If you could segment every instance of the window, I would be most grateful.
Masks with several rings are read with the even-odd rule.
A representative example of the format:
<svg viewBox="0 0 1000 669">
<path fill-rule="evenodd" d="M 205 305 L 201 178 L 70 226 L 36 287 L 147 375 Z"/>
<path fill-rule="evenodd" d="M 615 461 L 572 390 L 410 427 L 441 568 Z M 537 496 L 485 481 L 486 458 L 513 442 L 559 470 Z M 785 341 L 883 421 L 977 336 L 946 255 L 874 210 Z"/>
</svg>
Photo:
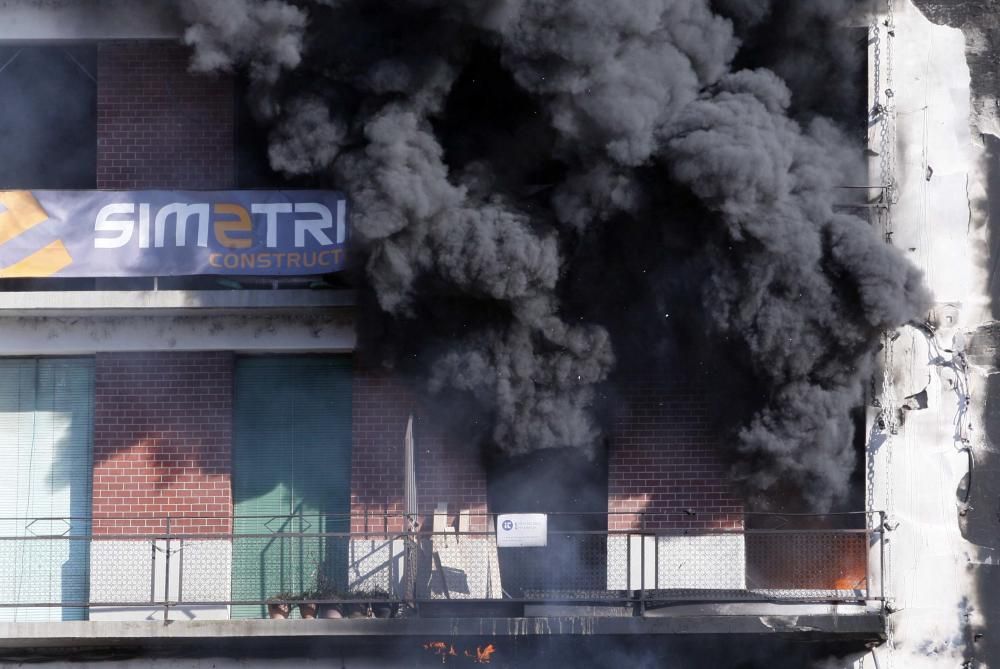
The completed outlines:
<svg viewBox="0 0 1000 669">
<path fill-rule="evenodd" d="M 9 358 L 0 360 L 0 536 L 25 538 L 0 541 L 0 602 L 32 604 L 88 601 L 89 542 L 67 538 L 90 534 L 93 421 L 93 360 L 83 358 Z M 86 618 L 86 608 L 27 607 L 0 609 L 0 621 L 79 620 Z M 36 538 L 45 535 L 60 537 L 51 539 Z"/>
<path fill-rule="evenodd" d="M 0 94 L 4 103 L 0 106 L 0 142 L 3 158 L 0 162 L 0 189 L 30 188 L 39 189 L 87 189 L 96 187 L 96 159 L 97 141 L 96 118 L 96 47 L 91 45 L 45 46 L 9 46 L 0 46 Z"/>
</svg>

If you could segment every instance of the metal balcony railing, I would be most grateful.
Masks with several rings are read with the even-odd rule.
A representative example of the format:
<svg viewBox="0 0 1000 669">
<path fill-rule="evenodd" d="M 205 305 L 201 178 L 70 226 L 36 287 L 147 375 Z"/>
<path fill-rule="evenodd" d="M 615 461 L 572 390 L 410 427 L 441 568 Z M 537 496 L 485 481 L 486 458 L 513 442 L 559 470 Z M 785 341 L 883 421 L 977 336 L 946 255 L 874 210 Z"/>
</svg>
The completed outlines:
<svg viewBox="0 0 1000 669">
<path fill-rule="evenodd" d="M 619 615 L 641 615 L 646 609 L 677 602 L 883 602 L 883 518 L 880 512 L 821 516 L 748 514 L 738 529 L 698 527 L 689 515 L 631 514 L 550 514 L 545 547 L 498 548 L 493 515 L 464 516 L 449 526 L 428 521 L 421 532 L 406 532 L 401 516 L 206 516 L 0 519 L 0 621 L 134 618 L 152 613 L 160 618 L 266 618 L 269 603 L 318 604 L 341 611 L 392 612 L 419 615 L 422 607 L 454 607 L 454 616 L 473 604 L 525 615 L 530 604 L 586 604 L 613 607 Z"/>
</svg>

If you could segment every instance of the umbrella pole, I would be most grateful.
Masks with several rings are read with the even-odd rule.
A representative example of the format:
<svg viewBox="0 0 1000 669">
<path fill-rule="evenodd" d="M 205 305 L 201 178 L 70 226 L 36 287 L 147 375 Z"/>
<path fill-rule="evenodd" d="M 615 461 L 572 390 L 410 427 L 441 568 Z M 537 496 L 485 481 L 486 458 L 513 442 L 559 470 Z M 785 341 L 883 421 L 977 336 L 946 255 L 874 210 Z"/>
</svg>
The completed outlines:
<svg viewBox="0 0 1000 669">
<path fill-rule="evenodd" d="M 416 588 L 417 574 L 419 566 L 419 535 L 421 524 L 418 513 L 415 467 L 415 452 L 413 436 L 413 418 L 412 414 L 408 417 L 404 441 L 404 585 L 404 596 L 408 603 L 415 609 L 417 596 Z"/>
</svg>

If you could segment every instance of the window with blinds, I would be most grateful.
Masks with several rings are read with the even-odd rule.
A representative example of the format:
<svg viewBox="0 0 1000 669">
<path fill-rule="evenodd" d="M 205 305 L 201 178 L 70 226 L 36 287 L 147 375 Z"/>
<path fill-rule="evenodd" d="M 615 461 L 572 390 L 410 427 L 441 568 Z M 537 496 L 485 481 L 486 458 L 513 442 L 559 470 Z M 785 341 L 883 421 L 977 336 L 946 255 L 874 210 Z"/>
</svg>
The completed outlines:
<svg viewBox="0 0 1000 669">
<path fill-rule="evenodd" d="M 29 604 L 52 603 L 84 603 L 88 600 L 89 542 L 71 538 L 90 534 L 93 417 L 93 360 L 80 358 L 0 359 L 0 538 L 0 601 Z M 85 607 L 26 607 L 0 608 L 0 621 L 85 620 Z"/>
</svg>

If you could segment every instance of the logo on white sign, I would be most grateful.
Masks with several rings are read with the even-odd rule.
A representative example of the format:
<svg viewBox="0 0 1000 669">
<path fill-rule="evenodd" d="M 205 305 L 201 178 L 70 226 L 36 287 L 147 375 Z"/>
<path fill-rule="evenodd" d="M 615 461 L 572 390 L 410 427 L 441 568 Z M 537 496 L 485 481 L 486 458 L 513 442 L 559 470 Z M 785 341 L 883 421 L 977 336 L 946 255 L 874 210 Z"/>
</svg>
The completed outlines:
<svg viewBox="0 0 1000 669">
<path fill-rule="evenodd" d="M 498 516 L 497 547 L 542 547 L 547 545 L 547 514 L 503 514 Z"/>
</svg>

